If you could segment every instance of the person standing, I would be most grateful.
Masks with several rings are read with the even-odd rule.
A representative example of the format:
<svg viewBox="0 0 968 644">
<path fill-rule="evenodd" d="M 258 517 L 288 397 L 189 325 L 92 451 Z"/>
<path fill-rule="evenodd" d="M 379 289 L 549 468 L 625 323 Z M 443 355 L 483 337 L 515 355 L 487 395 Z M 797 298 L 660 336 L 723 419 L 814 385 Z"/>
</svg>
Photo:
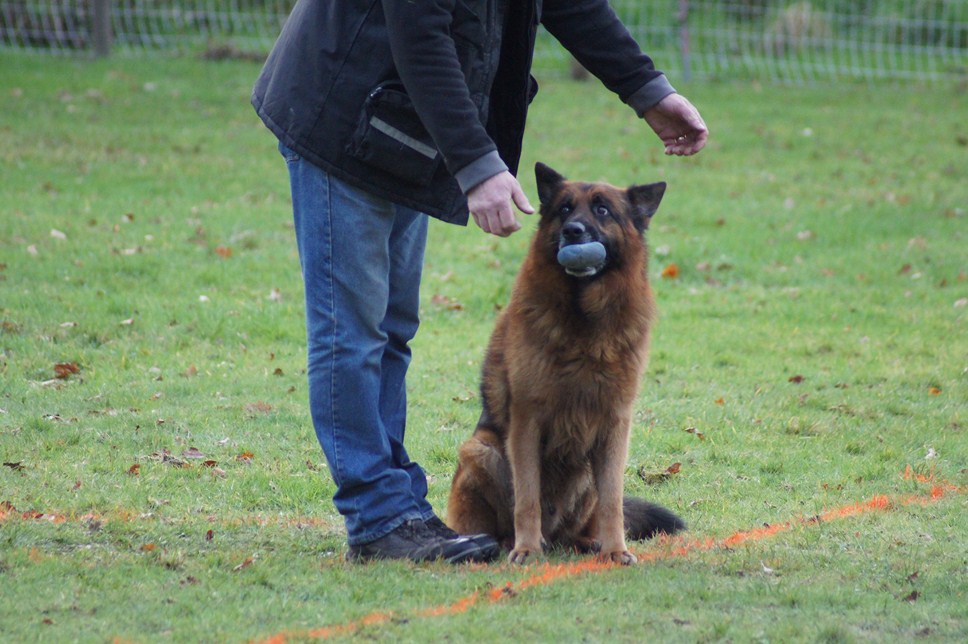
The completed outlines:
<svg viewBox="0 0 968 644">
<path fill-rule="evenodd" d="M 697 109 L 670 85 L 604 0 L 298 0 L 269 56 L 252 92 L 252 104 L 267 127 L 275 134 L 289 171 L 297 245 L 305 287 L 310 413 L 337 489 L 333 501 L 346 523 L 349 560 L 393 559 L 465 561 L 489 561 L 498 555 L 498 544 L 488 535 L 457 535 L 439 519 L 426 499 L 427 478 L 404 448 L 407 407 L 405 377 L 411 358 L 409 343 L 418 328 L 419 289 L 429 217 L 464 226 L 471 217 L 484 232 L 505 237 L 521 228 L 515 212 L 535 212 L 516 178 L 528 108 L 538 89 L 530 71 L 538 25 L 543 25 L 587 69 L 642 117 L 664 144 L 667 155 L 692 155 L 703 148 L 709 133 Z"/>
</svg>

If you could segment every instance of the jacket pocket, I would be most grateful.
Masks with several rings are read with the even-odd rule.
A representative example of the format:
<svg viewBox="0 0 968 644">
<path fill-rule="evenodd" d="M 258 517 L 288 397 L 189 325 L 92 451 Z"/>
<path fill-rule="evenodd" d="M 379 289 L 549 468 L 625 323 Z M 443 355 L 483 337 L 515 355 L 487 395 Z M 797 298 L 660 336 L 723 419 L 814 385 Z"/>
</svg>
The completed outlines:
<svg viewBox="0 0 968 644">
<path fill-rule="evenodd" d="M 383 83 L 372 91 L 365 102 L 360 121 L 349 145 L 349 154 L 370 165 L 405 181 L 422 186 L 429 185 L 441 161 L 441 156 L 419 118 L 409 97 L 399 82 Z"/>
</svg>

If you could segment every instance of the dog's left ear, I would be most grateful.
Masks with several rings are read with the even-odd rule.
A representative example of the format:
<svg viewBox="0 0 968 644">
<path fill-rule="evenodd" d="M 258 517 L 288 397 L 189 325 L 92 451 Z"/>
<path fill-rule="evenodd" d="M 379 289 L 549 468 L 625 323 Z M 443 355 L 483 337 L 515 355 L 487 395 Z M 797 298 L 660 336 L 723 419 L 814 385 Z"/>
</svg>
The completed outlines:
<svg viewBox="0 0 968 644">
<path fill-rule="evenodd" d="M 651 219 L 657 210 L 665 191 L 667 185 L 664 181 L 651 184 L 631 186 L 626 192 L 629 202 L 632 206 L 632 217 L 637 228 L 641 231 L 648 228 Z"/>
<path fill-rule="evenodd" d="M 536 183 L 540 204 L 548 204 L 561 185 L 566 179 L 560 174 L 548 166 L 540 162 L 536 162 L 535 169 Z"/>
</svg>

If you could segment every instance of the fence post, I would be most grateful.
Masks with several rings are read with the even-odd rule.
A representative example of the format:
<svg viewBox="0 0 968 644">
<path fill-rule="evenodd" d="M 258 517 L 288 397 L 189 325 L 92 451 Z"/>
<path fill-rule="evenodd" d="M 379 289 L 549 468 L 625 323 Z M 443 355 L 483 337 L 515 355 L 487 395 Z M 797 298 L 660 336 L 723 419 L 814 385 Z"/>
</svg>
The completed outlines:
<svg viewBox="0 0 968 644">
<path fill-rule="evenodd" d="M 111 10 L 110 6 L 111 0 L 93 0 L 92 25 L 91 31 L 95 54 L 98 57 L 106 57 L 110 55 L 112 43 L 111 22 Z"/>
<path fill-rule="evenodd" d="M 682 64 L 682 77 L 685 82 L 691 81 L 691 57 L 689 37 L 688 19 L 689 11 L 689 4 L 688 0 L 679 0 L 678 7 L 679 40 L 680 52 Z"/>
</svg>

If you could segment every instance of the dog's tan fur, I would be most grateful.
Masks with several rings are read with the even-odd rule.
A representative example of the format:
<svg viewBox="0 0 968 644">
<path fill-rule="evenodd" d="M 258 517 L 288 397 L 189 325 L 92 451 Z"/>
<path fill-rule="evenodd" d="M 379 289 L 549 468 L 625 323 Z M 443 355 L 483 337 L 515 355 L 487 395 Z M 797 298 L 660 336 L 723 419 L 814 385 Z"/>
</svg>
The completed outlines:
<svg viewBox="0 0 968 644">
<path fill-rule="evenodd" d="M 609 185 L 570 182 L 540 163 L 537 171 L 542 220 L 513 288 L 510 302 L 497 321 L 484 362 L 481 390 L 484 408 L 474 435 L 461 446 L 448 506 L 448 523 L 460 533 L 490 533 L 510 546 L 510 561 L 520 563 L 541 552 L 543 543 L 600 551 L 601 558 L 628 564 L 636 560 L 626 547 L 623 505 L 623 482 L 633 405 L 648 355 L 649 335 L 656 308 L 647 276 L 647 250 L 643 234 L 662 197 L 665 183 L 621 189 Z M 591 278 L 568 275 L 556 259 L 564 224 L 579 221 L 608 249 L 605 268 Z M 681 521 L 666 510 L 641 502 L 638 524 L 629 526 L 637 536 L 682 528 Z"/>
</svg>

